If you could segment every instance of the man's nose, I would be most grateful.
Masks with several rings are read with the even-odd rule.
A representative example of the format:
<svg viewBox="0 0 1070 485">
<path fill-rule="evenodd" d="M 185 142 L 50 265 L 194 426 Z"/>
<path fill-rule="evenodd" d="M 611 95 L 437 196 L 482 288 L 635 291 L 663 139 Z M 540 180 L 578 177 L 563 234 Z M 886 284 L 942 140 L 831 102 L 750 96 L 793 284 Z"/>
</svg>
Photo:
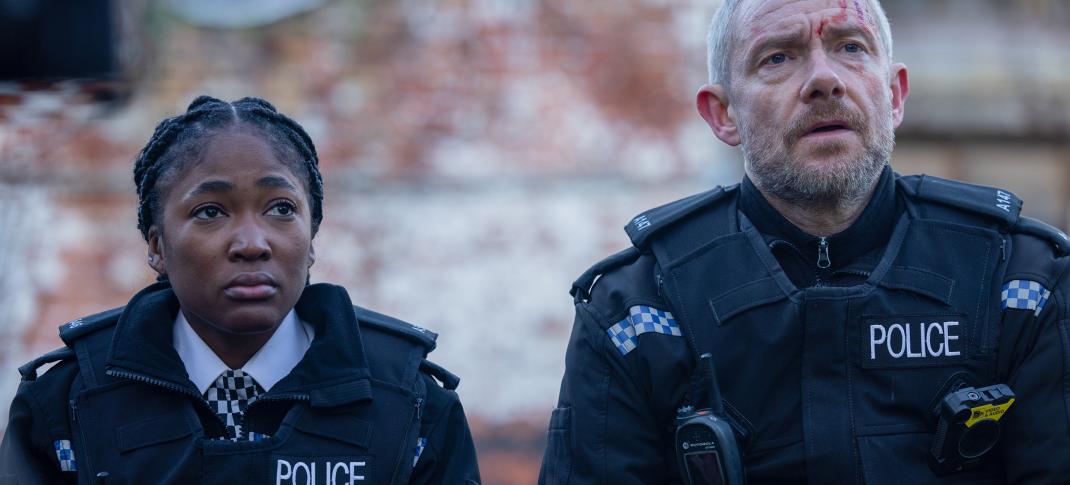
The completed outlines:
<svg viewBox="0 0 1070 485">
<path fill-rule="evenodd" d="M 231 262 L 265 260 L 271 259 L 271 249 L 268 239 L 267 231 L 251 218 L 244 218 L 236 221 L 237 225 L 234 229 L 228 249 L 228 257 Z"/>
<path fill-rule="evenodd" d="M 817 51 L 810 59 L 810 76 L 804 84 L 800 96 L 804 103 L 808 103 L 819 100 L 827 100 L 844 96 L 846 90 L 846 86 L 836 69 L 830 63 L 827 54 L 823 51 Z"/>
</svg>

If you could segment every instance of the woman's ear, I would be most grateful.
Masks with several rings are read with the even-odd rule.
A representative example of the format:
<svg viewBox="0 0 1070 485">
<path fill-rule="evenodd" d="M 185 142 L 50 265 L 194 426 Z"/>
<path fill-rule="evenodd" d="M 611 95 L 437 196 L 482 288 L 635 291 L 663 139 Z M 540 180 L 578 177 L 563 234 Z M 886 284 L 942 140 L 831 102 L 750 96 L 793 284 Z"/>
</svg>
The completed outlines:
<svg viewBox="0 0 1070 485">
<path fill-rule="evenodd" d="M 148 246 L 148 263 L 151 268 L 156 271 L 159 276 L 167 276 L 165 260 L 163 254 L 163 242 L 160 233 L 155 225 L 149 229 L 147 238 Z"/>
<path fill-rule="evenodd" d="M 308 256 L 308 267 L 311 268 L 315 262 L 316 259 L 315 254 L 314 246 L 310 244 L 310 246 Z"/>
</svg>

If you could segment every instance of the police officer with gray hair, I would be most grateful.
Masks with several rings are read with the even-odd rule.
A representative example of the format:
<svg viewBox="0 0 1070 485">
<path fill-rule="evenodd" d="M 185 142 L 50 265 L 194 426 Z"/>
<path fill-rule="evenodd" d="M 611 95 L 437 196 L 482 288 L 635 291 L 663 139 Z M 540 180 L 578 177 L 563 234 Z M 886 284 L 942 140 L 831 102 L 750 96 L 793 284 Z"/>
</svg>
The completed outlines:
<svg viewBox="0 0 1070 485">
<path fill-rule="evenodd" d="M 910 84 L 905 66 L 893 62 L 890 29 L 879 0 L 726 0 L 714 17 L 709 34 L 709 82 L 697 94 L 698 111 L 720 141 L 743 148 L 746 174 L 740 184 L 718 188 L 641 213 L 625 227 L 633 246 L 593 266 L 572 285 L 576 314 L 557 408 L 551 418 L 540 484 L 615 483 L 1066 483 L 1070 478 L 1070 315 L 1065 277 L 1070 246 L 1062 232 L 1020 215 L 1021 201 L 1008 191 L 925 176 L 900 176 L 889 168 L 895 129 L 902 121 Z"/>
</svg>

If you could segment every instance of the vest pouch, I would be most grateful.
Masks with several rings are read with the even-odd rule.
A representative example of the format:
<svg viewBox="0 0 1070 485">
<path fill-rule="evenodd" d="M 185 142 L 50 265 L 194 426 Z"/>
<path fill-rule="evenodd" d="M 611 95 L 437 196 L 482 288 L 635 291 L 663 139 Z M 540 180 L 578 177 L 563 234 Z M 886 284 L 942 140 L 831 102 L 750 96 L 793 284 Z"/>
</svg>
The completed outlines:
<svg viewBox="0 0 1070 485">
<path fill-rule="evenodd" d="M 912 485 L 927 485 L 966 484 L 975 485 L 1002 484 L 1001 474 L 991 460 L 980 468 L 972 470 L 939 477 L 929 469 L 927 462 L 929 450 L 933 440 L 933 434 L 928 432 L 910 432 L 903 433 L 860 436 L 856 438 L 861 458 L 864 481 L 867 485 L 902 485 L 907 476 Z"/>
<path fill-rule="evenodd" d="M 195 442 L 203 433 L 195 412 L 187 400 L 173 393 L 135 384 L 122 382 L 94 388 L 80 394 L 74 399 L 73 414 L 76 432 L 73 446 L 81 478 L 92 483 L 99 472 L 109 472 L 108 485 L 148 483 L 173 484 L 200 482 L 199 471 L 203 463 L 201 453 Z"/>
</svg>

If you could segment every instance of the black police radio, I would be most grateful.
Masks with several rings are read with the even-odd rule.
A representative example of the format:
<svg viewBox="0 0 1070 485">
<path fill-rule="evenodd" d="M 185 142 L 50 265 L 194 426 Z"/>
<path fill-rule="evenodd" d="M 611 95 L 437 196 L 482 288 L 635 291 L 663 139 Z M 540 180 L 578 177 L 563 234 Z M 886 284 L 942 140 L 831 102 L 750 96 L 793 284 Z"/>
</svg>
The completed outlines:
<svg viewBox="0 0 1070 485">
<path fill-rule="evenodd" d="M 1001 433 L 999 421 L 1015 401 L 1015 394 L 1004 383 L 982 388 L 966 387 L 950 393 L 943 398 L 939 406 L 939 421 L 929 458 L 930 468 L 939 475 L 943 475 L 973 468 L 980 464 L 985 455 L 996 445 Z"/>
<path fill-rule="evenodd" d="M 706 353 L 700 356 L 701 370 L 706 373 L 709 384 L 708 394 L 711 407 L 696 411 L 689 407 L 682 409 L 677 419 L 677 428 L 675 438 L 675 446 L 680 473 L 686 485 L 741 485 L 745 483 L 745 479 L 740 450 L 732 427 L 725 417 L 725 412 L 711 354 Z"/>
</svg>

